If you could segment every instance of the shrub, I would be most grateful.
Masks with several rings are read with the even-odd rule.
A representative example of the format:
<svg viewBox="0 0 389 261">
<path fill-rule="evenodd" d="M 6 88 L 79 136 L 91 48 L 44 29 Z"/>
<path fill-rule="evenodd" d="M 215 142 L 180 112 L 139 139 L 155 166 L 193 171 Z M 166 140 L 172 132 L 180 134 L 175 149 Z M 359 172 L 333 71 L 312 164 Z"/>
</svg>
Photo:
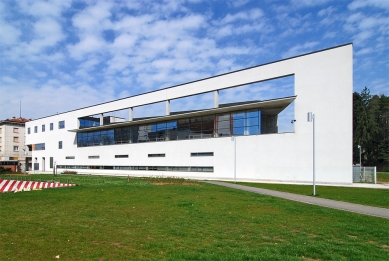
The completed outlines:
<svg viewBox="0 0 389 261">
<path fill-rule="evenodd" d="M 66 170 L 61 173 L 62 174 L 77 174 L 77 171 L 72 171 Z"/>
</svg>

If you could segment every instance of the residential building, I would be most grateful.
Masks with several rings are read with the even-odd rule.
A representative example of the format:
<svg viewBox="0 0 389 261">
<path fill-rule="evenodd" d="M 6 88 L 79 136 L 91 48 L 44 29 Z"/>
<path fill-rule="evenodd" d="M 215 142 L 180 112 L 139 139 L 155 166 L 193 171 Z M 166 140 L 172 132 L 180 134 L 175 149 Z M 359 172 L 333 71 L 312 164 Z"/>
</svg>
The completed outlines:
<svg viewBox="0 0 389 261">
<path fill-rule="evenodd" d="M 31 161 L 31 153 L 28 149 L 25 144 L 25 123 L 30 120 L 23 118 L 19 118 L 13 117 L 13 118 L 0 121 L 0 165 L 4 167 L 9 167 L 15 170 L 26 171 L 30 169 L 29 165 L 29 161 Z M 19 166 L 18 169 L 14 166 Z"/>
</svg>

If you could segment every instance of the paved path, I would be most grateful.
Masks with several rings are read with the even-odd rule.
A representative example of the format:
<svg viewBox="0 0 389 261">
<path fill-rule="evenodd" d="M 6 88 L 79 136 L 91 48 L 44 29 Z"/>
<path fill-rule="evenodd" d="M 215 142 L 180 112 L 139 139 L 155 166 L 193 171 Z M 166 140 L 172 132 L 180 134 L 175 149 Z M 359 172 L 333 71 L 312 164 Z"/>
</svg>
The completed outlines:
<svg viewBox="0 0 389 261">
<path fill-rule="evenodd" d="M 203 181 L 208 183 L 227 187 L 257 193 L 286 199 L 315 205 L 337 209 L 358 213 L 368 215 L 389 219 L 389 209 L 361 205 L 338 201 L 320 198 L 309 196 L 300 195 L 296 194 L 265 189 L 246 186 L 217 181 Z"/>
</svg>

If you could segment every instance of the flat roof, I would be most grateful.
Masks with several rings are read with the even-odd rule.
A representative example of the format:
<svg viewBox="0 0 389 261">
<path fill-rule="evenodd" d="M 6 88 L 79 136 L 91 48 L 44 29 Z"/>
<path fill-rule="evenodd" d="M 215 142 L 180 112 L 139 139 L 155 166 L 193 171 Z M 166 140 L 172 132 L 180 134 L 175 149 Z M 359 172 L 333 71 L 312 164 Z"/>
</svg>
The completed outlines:
<svg viewBox="0 0 389 261">
<path fill-rule="evenodd" d="M 259 101 L 260 100 L 241 102 L 232 103 L 224 104 L 220 104 L 218 108 L 213 108 L 200 110 L 173 112 L 169 115 L 134 119 L 135 120 L 130 121 L 115 123 L 99 126 L 89 127 L 80 129 L 76 129 L 68 130 L 70 132 L 83 132 L 108 129 L 127 126 L 145 124 L 153 122 L 167 121 L 179 119 L 189 117 L 194 117 L 212 114 L 216 114 L 225 113 L 233 111 L 245 110 L 254 109 L 258 109 L 263 110 L 262 115 L 272 115 L 279 114 L 283 110 L 295 100 L 297 96 L 290 96 L 281 98 Z"/>
</svg>

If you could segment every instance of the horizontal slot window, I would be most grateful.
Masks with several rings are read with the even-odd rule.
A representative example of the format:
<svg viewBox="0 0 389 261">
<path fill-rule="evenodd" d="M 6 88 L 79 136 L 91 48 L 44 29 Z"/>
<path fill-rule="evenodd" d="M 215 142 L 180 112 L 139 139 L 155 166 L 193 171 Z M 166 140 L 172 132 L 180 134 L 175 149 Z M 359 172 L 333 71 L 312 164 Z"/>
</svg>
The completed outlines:
<svg viewBox="0 0 389 261">
<path fill-rule="evenodd" d="M 212 152 L 193 152 L 195 153 L 191 153 L 192 158 L 193 157 L 200 156 L 214 156 L 214 153 Z"/>
<path fill-rule="evenodd" d="M 67 156 L 64 158 L 69 159 L 75 159 L 75 156 Z"/>
<path fill-rule="evenodd" d="M 94 156 L 88 156 L 88 159 L 98 159 L 101 157 L 97 155 L 92 155 Z"/>
<path fill-rule="evenodd" d="M 214 167 L 208 166 L 106 166 L 84 165 L 57 165 L 58 170 L 59 169 L 91 169 L 120 170 L 124 170 L 147 171 L 164 171 L 185 172 L 212 172 L 214 171 Z"/>
<path fill-rule="evenodd" d="M 165 154 L 148 154 L 148 157 L 165 157 Z"/>
<path fill-rule="evenodd" d="M 115 158 L 127 158 L 130 156 L 126 155 L 115 155 Z"/>
</svg>

